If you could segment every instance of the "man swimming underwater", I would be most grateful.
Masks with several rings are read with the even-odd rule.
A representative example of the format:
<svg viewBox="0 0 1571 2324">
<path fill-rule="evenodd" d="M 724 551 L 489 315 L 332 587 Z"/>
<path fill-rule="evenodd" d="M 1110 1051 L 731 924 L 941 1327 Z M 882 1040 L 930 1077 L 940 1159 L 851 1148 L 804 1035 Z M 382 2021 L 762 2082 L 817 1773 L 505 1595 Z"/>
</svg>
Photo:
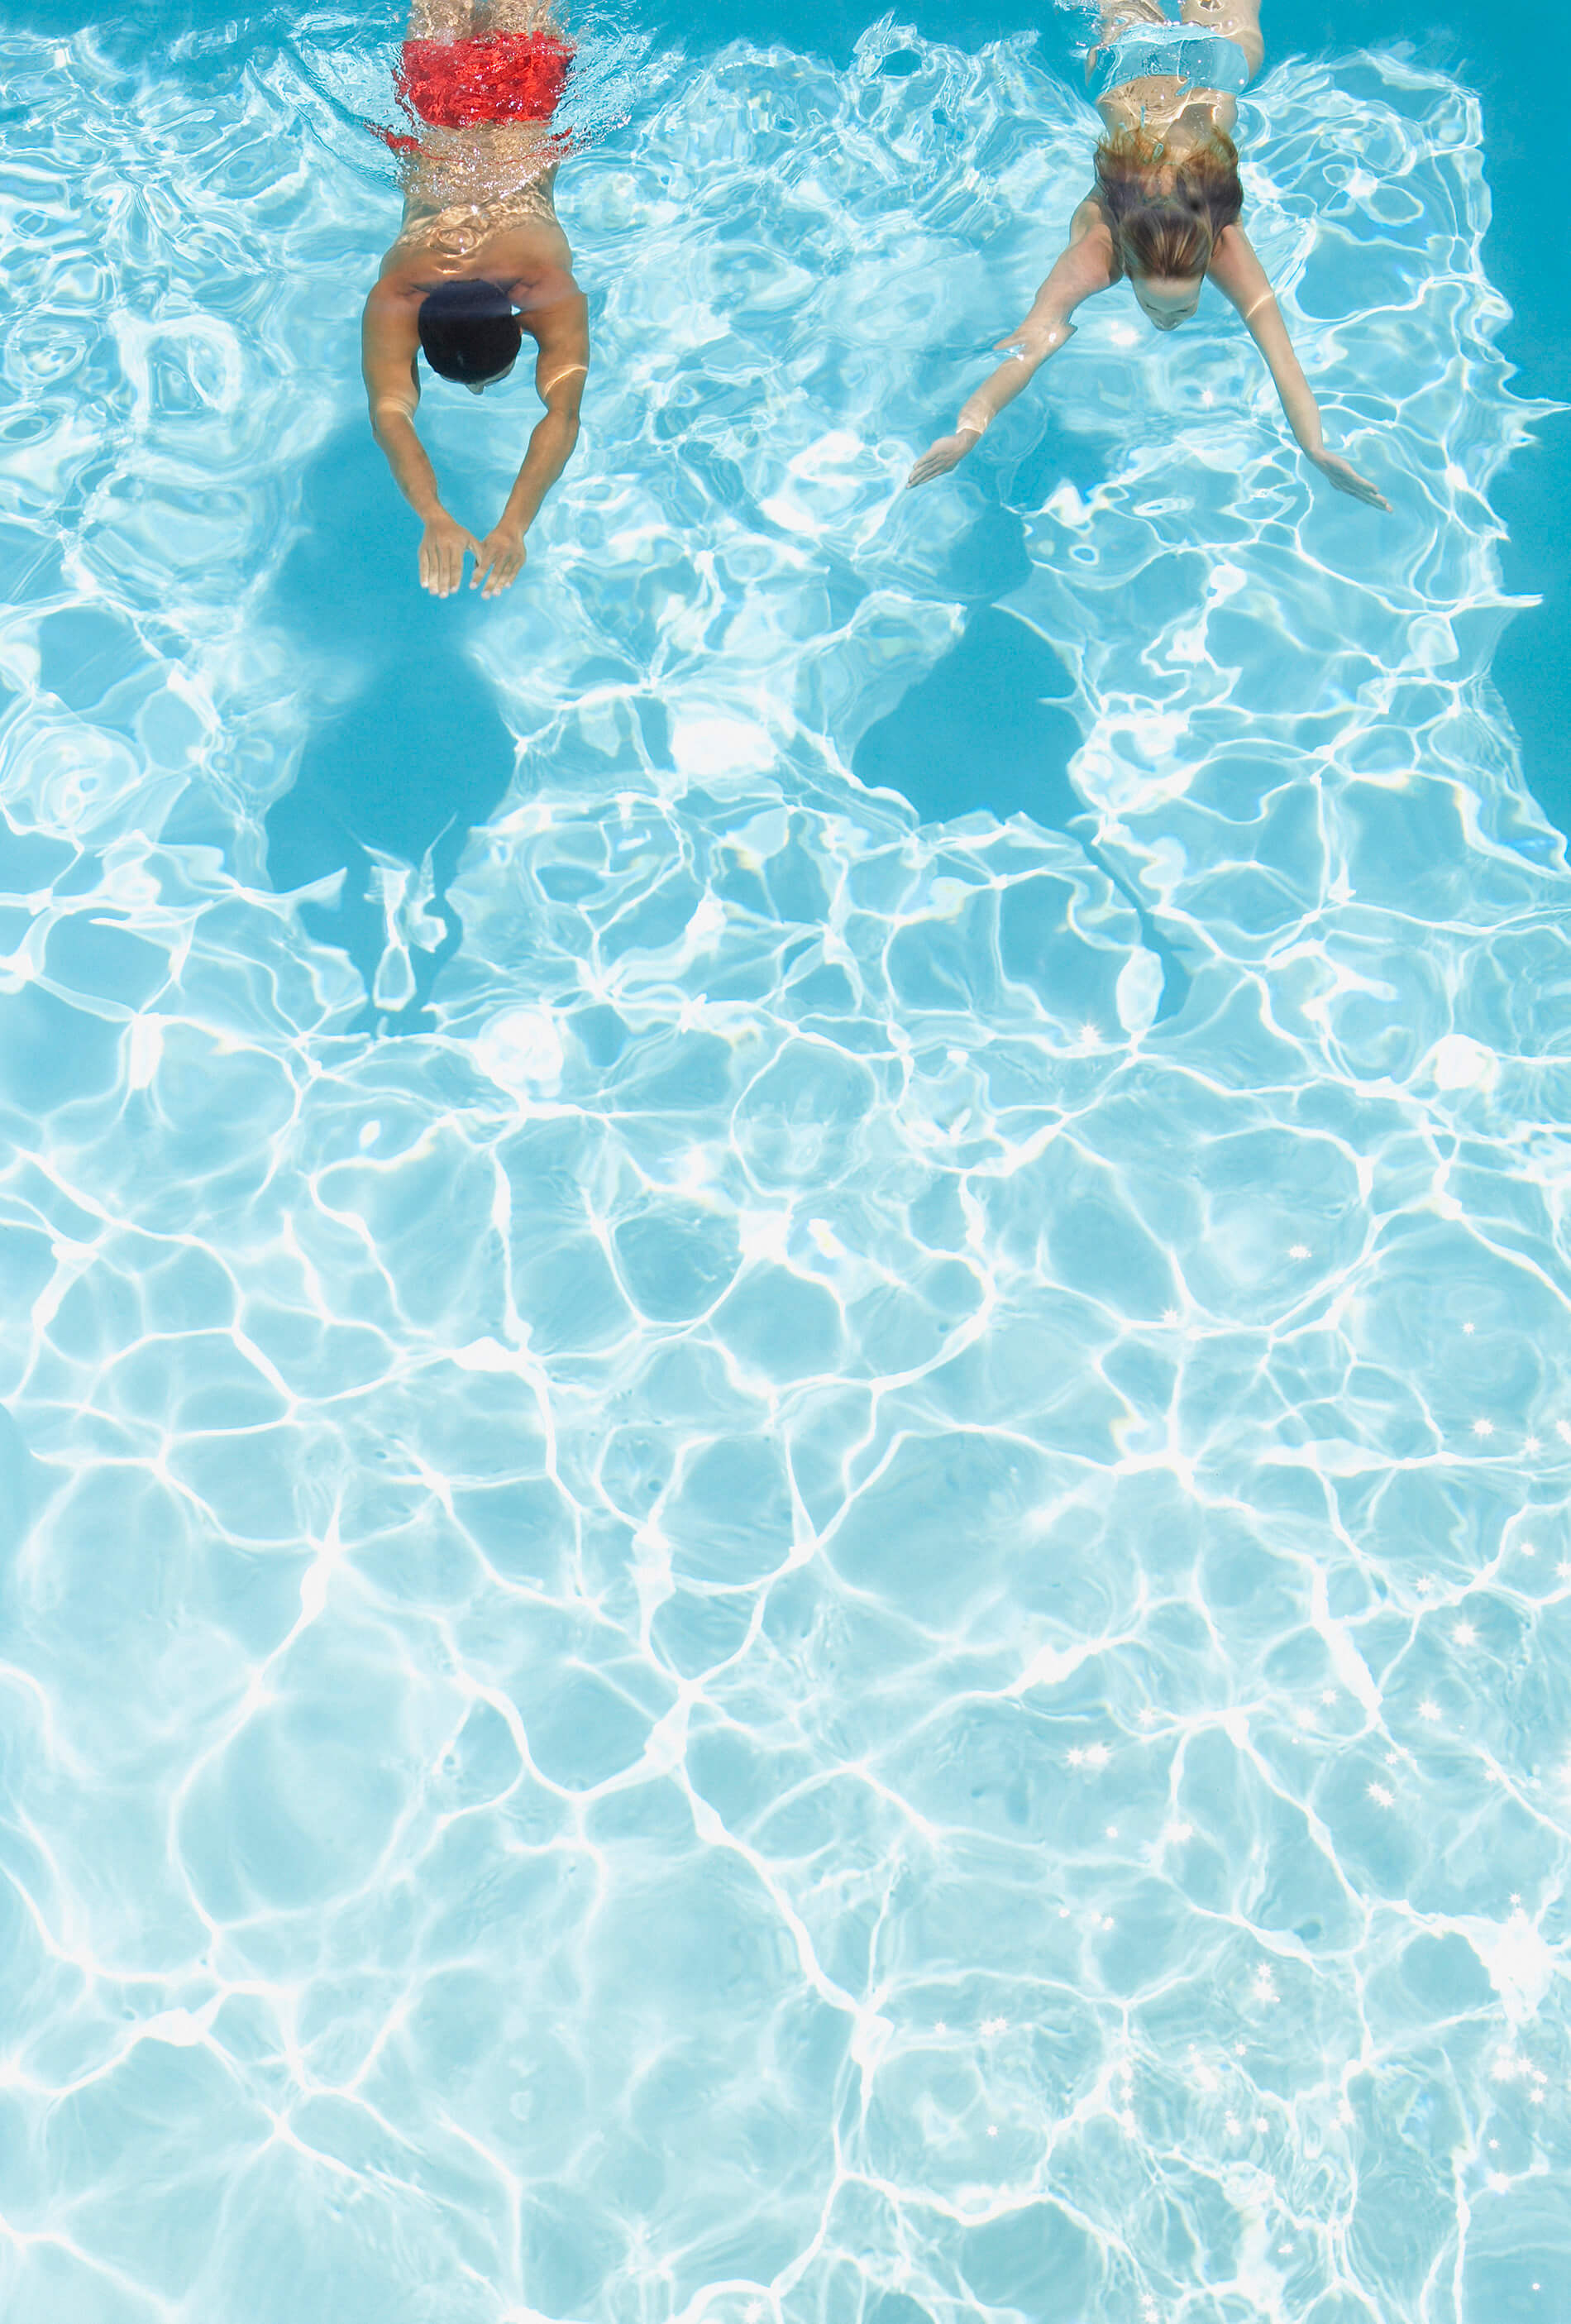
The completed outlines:
<svg viewBox="0 0 1571 2324">
<path fill-rule="evenodd" d="M 418 561 L 421 586 L 444 598 L 462 586 L 466 556 L 474 558 L 472 584 L 489 598 L 508 588 L 526 563 L 526 533 L 576 445 L 581 397 L 590 359 L 587 304 L 572 274 L 572 254 L 555 211 L 551 193 L 563 142 L 550 132 L 574 51 L 541 0 L 413 0 L 397 79 L 400 98 L 420 134 L 381 133 L 400 160 L 405 191 L 403 223 L 363 311 L 363 366 L 372 429 L 401 492 L 424 523 Z M 537 344 L 536 387 L 545 407 L 500 519 L 480 540 L 444 507 L 434 467 L 413 423 L 420 397 L 419 353 L 433 371 L 479 393 L 511 372 L 526 329 Z"/>
</svg>

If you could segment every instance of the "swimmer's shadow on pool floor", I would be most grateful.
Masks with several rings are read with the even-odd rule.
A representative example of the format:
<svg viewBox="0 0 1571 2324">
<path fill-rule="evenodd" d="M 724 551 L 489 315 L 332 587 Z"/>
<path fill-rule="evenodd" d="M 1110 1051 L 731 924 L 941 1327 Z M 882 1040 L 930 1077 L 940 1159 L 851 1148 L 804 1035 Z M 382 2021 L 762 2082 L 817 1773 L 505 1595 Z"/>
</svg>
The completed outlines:
<svg viewBox="0 0 1571 2324">
<path fill-rule="evenodd" d="M 368 1003 L 353 1030 L 415 1031 L 429 1027 L 431 986 L 463 936 L 446 893 L 472 830 L 492 816 L 514 778 L 515 742 L 465 644 L 492 612 L 475 594 L 438 603 L 414 586 L 414 533 L 390 496 L 385 467 L 367 431 L 359 424 L 329 438 L 304 476 L 301 532 L 286 557 L 264 613 L 299 650 L 306 693 L 312 670 L 334 672 L 336 697 L 312 715 L 294 782 L 266 815 L 268 874 L 276 890 L 289 894 L 344 874 L 335 903 L 305 902 L 301 916 L 313 937 L 345 950 L 364 981 Z"/>
<path fill-rule="evenodd" d="M 370 437 L 356 424 L 329 438 L 303 475 L 299 526 L 262 614 L 296 653 L 307 730 L 293 782 L 265 816 L 268 879 L 283 895 L 337 885 L 331 900 L 305 900 L 301 917 L 311 936 L 346 953 L 363 981 L 367 1002 L 353 1030 L 412 1031 L 429 1027 L 432 986 L 462 939 L 462 926 L 446 896 L 472 830 L 493 815 L 515 777 L 515 745 L 488 683 L 464 649 L 491 612 L 475 595 L 437 603 L 413 586 L 410 527 L 389 503 L 386 474 Z M 984 589 L 1009 586 L 1011 544 L 992 535 L 1013 529 L 1000 513 L 980 527 L 954 584 L 974 604 L 960 642 L 862 737 L 852 761 L 859 780 L 901 793 L 924 822 L 945 822 L 982 809 L 1004 820 L 1017 813 L 1071 838 L 1130 906 L 1164 973 L 1160 1020 L 1181 1009 L 1190 979 L 1134 888 L 1103 855 L 1067 770 L 1079 732 L 1063 704 L 1071 682 L 1050 646 L 1024 622 L 985 601 Z"/>
<path fill-rule="evenodd" d="M 1069 763 L 1081 739 L 1079 727 L 1064 705 L 1073 683 L 1051 647 L 1022 620 L 991 604 L 974 608 L 958 645 L 905 693 L 894 710 L 868 729 L 853 753 L 853 770 L 861 782 L 905 796 L 923 823 L 944 823 L 981 810 L 1003 821 L 1018 814 L 1073 841 L 1135 913 L 1144 944 L 1161 963 L 1164 983 L 1155 1021 L 1171 1020 L 1182 1008 L 1191 981 L 1170 942 L 1161 933 L 1135 886 L 1111 863 L 1094 840 L 1095 821 L 1069 778 Z"/>
</svg>

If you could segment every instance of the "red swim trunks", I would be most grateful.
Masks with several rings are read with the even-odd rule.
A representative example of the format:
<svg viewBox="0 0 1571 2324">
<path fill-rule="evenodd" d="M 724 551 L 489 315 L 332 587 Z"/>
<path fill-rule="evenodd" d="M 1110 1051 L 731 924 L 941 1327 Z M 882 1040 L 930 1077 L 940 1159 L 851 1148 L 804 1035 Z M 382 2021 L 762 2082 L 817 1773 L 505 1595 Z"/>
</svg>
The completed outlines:
<svg viewBox="0 0 1571 2324">
<path fill-rule="evenodd" d="M 534 32 L 473 37 L 455 42 L 405 41 L 396 78 L 399 96 L 408 111 L 430 126 L 450 129 L 510 121 L 547 122 L 562 97 L 574 52 L 573 44 L 548 32 Z"/>
</svg>

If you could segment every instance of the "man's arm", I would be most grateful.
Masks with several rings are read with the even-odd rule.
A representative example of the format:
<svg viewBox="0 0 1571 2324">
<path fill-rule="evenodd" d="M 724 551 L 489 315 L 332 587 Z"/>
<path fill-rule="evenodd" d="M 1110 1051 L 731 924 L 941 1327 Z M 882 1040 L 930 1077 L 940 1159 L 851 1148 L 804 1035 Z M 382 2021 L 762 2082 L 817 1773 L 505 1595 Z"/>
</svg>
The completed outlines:
<svg viewBox="0 0 1571 2324">
<path fill-rule="evenodd" d="M 1360 475 L 1346 460 L 1325 447 L 1318 406 L 1293 348 L 1269 278 L 1243 230 L 1236 224 L 1226 228 L 1216 245 L 1208 275 L 1238 311 L 1267 364 L 1290 427 L 1301 450 L 1337 490 L 1386 511 L 1390 505 L 1374 485 Z"/>
<path fill-rule="evenodd" d="M 968 400 L 960 413 L 955 433 L 937 439 L 912 470 L 908 489 L 951 470 L 971 450 L 999 411 L 1016 397 L 1044 363 L 1073 336 L 1075 327 L 1068 318 L 1085 300 L 1109 287 L 1117 277 L 1110 235 L 1095 205 L 1087 201 L 1076 213 L 1070 243 L 1043 283 L 1024 322 L 997 346 L 1010 355 Z"/>
<path fill-rule="evenodd" d="M 510 586 L 526 562 L 525 537 L 548 492 L 560 476 L 577 442 L 581 401 L 590 360 L 587 301 L 574 287 L 569 295 L 544 308 L 525 308 L 526 317 L 538 341 L 535 385 L 546 410 L 531 434 L 524 459 L 498 522 L 480 547 L 472 586 L 479 585 L 488 599 Z"/>
<path fill-rule="evenodd" d="M 438 596 L 449 595 L 461 585 L 465 551 L 478 554 L 478 543 L 442 506 L 435 470 L 413 424 L 420 393 L 416 360 L 418 325 L 404 300 L 377 285 L 368 297 L 363 317 L 363 370 L 373 436 L 387 459 L 397 486 L 423 522 L 418 558 L 420 585 Z"/>
</svg>

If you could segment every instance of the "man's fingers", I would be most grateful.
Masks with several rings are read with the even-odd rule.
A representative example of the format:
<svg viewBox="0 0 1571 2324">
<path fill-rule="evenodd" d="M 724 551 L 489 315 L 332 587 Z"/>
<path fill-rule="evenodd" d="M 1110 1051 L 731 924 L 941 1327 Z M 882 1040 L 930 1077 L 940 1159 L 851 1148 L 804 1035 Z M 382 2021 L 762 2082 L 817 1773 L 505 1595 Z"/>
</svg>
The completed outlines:
<svg viewBox="0 0 1571 2324">
<path fill-rule="evenodd" d="M 522 552 L 502 559 L 499 558 L 489 575 L 482 591 L 482 597 L 490 597 L 501 594 L 512 585 L 526 560 Z"/>
<path fill-rule="evenodd" d="M 437 596 L 446 598 L 462 585 L 464 554 L 475 546 L 470 535 L 461 531 L 442 533 L 429 549 L 429 578 L 427 584 Z"/>
<path fill-rule="evenodd" d="M 475 563 L 470 584 L 472 588 L 481 588 L 482 595 L 490 595 L 506 568 L 510 552 L 506 542 L 494 535 L 490 535 L 476 551 Z"/>
<path fill-rule="evenodd" d="M 480 553 L 478 545 L 468 534 L 460 534 L 456 540 L 448 543 L 445 574 L 445 595 L 453 594 L 462 586 L 465 554 L 472 551 L 477 558 Z"/>
<path fill-rule="evenodd" d="M 489 598 L 501 593 L 510 586 L 527 561 L 527 550 L 522 543 L 507 535 L 491 536 L 476 550 L 476 563 L 471 584 L 471 587 L 480 587 L 483 597 Z"/>
<path fill-rule="evenodd" d="M 462 586 L 465 556 L 473 554 L 478 560 L 481 547 L 472 534 L 444 515 L 428 524 L 419 547 L 418 567 L 421 587 L 444 599 Z"/>
</svg>

